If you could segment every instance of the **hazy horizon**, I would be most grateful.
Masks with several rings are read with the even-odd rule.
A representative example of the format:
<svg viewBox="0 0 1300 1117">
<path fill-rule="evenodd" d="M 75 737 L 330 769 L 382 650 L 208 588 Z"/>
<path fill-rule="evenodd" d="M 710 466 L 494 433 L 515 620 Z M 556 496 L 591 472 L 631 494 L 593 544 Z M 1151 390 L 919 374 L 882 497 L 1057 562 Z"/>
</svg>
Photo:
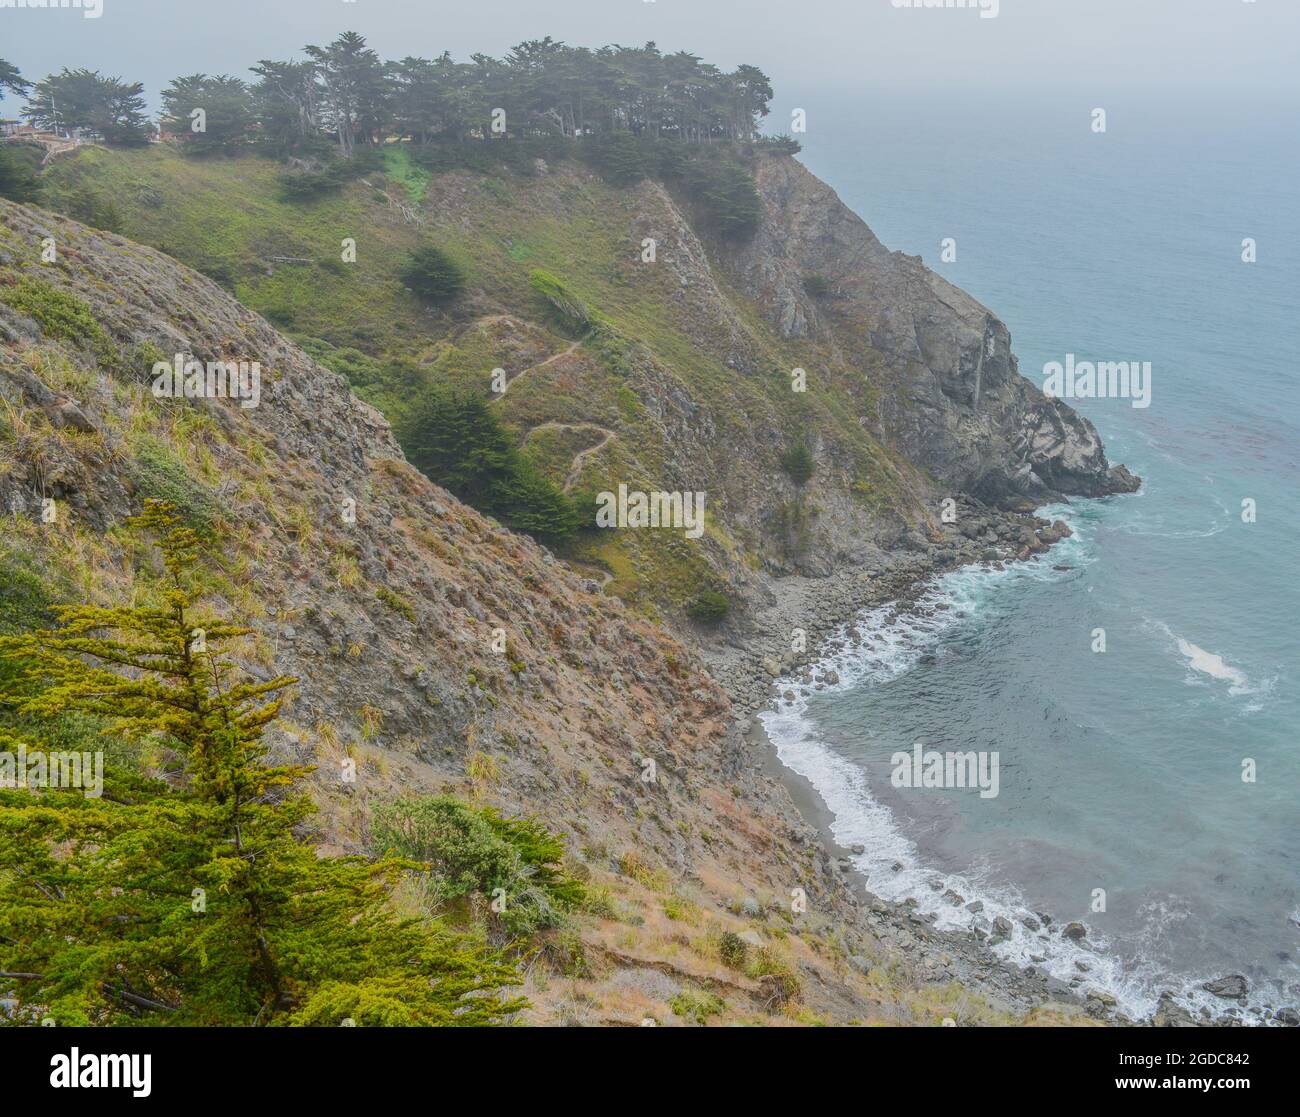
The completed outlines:
<svg viewBox="0 0 1300 1117">
<path fill-rule="evenodd" d="M 477 51 L 500 57 L 519 41 L 550 36 L 579 46 L 638 45 L 653 40 L 666 52 L 686 49 L 727 70 L 745 62 L 761 67 L 774 81 L 774 117 L 809 93 L 886 87 L 961 92 L 995 89 L 1041 94 L 1055 90 L 1159 89 L 1207 95 L 1241 92 L 1271 100 L 1300 93 L 1300 9 L 1265 0 L 1096 0 L 1083 4 L 996 0 L 997 18 L 985 18 L 976 10 L 896 9 L 894 0 L 808 0 L 797 7 L 761 0 L 740 7 L 722 0 L 572 0 L 544 9 L 523 0 L 491 0 L 454 13 L 439 13 L 397 0 L 283 0 L 278 4 L 237 0 L 188 10 L 162 0 L 96 0 L 103 5 L 99 19 L 78 10 L 0 9 L 1 54 L 33 81 L 67 66 L 99 70 L 144 84 L 151 109 L 157 109 L 159 92 L 173 77 L 198 72 L 249 77 L 246 69 L 260 59 L 298 57 L 304 44 L 326 42 L 346 30 L 358 30 L 384 59 L 446 52 L 461 61 Z M 2 103 L 8 116 L 18 109 L 12 96 Z"/>
</svg>

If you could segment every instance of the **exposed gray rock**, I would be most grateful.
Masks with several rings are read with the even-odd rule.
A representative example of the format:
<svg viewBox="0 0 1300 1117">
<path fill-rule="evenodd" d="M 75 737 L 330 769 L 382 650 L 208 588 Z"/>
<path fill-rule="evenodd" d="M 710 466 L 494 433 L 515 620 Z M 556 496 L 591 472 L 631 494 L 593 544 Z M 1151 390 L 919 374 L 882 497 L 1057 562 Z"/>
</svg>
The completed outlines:
<svg viewBox="0 0 1300 1117">
<path fill-rule="evenodd" d="M 1213 995 L 1225 999 L 1244 999 L 1248 991 L 1248 984 L 1246 978 L 1241 975 L 1228 975 L 1203 984 L 1202 988 Z"/>
</svg>

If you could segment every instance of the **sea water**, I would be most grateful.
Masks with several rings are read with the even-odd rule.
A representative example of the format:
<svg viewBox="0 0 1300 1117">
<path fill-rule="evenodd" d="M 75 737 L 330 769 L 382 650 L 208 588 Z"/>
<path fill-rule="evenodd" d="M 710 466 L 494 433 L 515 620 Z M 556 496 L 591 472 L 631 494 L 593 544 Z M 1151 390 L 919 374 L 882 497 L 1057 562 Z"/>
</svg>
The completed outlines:
<svg viewBox="0 0 1300 1117">
<path fill-rule="evenodd" d="M 1039 559 L 1001 569 L 969 568 L 937 578 L 916 611 L 871 610 L 854 620 L 861 640 L 832 657 L 841 682 L 781 702 L 763 719 L 783 759 L 814 782 L 834 813 L 837 839 L 867 847 L 858 862 L 880 895 L 916 899 L 946 927 L 968 927 L 977 917 L 942 894 L 949 889 L 1015 925 L 999 954 L 1115 995 L 1128 1013 L 1146 1015 L 1164 989 L 1217 1012 L 1231 1006 L 1198 988 L 1222 974 L 1243 973 L 1251 984 L 1249 1016 L 1300 1000 L 1300 704 L 1296 692 L 1300 583 L 1300 206 L 1300 112 L 1262 96 L 1242 102 L 1106 90 L 1107 132 L 1091 130 L 1098 93 L 911 95 L 861 89 L 809 101 L 803 158 L 891 248 L 917 254 L 1008 322 L 1022 373 L 1042 386 L 1045 367 L 1066 359 L 1151 361 L 1151 406 L 1138 409 L 1122 398 L 1077 401 L 1102 434 L 1110 458 L 1144 477 L 1139 494 L 1047 507 L 1041 514 L 1067 521 L 1075 533 Z M 999 753 L 999 792 L 893 786 L 891 758 L 920 742 L 929 750 Z M 1082 944 L 1026 927 L 1035 912 L 1088 927 Z M 941 261 L 943 239 L 956 241 L 956 261 Z"/>
</svg>

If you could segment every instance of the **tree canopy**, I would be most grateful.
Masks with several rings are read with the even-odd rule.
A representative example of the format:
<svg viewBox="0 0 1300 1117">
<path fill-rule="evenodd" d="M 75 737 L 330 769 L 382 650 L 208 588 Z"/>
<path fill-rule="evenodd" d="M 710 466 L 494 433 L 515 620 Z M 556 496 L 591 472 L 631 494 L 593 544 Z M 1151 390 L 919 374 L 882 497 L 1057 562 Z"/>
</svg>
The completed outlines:
<svg viewBox="0 0 1300 1117">
<path fill-rule="evenodd" d="M 246 83 L 229 75 L 210 76 L 200 73 L 174 79 L 162 93 L 164 112 L 163 123 L 170 130 L 184 135 L 196 149 L 211 151 L 234 151 L 251 137 L 255 122 L 253 98 Z M 194 114 L 202 114 L 197 121 Z"/>
<path fill-rule="evenodd" d="M 0 100 L 6 91 L 17 96 L 24 96 L 30 87 L 31 83 L 22 78 L 19 69 L 4 59 L 0 59 Z"/>
<path fill-rule="evenodd" d="M 0 754 L 53 764 L 50 723 L 72 717 L 89 719 L 116 740 L 135 741 L 176 756 L 174 777 L 153 779 L 123 763 L 102 766 L 99 796 L 41 779 L 36 786 L 0 786 L 0 994 L 13 998 L 15 1020 L 50 1017 L 58 1024 L 158 1023 L 225 1025 L 307 1024 L 414 1025 L 496 1023 L 523 1003 L 498 992 L 519 980 L 512 965 L 432 920 L 398 917 L 388 899 L 399 875 L 413 865 L 394 858 L 321 857 L 300 831 L 313 808 L 299 787 L 309 768 L 268 763 L 262 738 L 293 678 L 253 678 L 234 665 L 225 645 L 250 631 L 198 608 L 201 541 L 170 505 L 150 501 L 133 526 L 162 553 L 157 583 L 130 607 L 58 607 L 58 626 L 0 637 L 0 659 L 17 669 L 0 673 L 0 706 L 12 712 L 0 725 Z"/>
<path fill-rule="evenodd" d="M 477 396 L 438 389 L 428 393 L 406 425 L 403 444 L 411 463 L 466 503 L 497 517 L 510 528 L 533 535 L 549 543 L 558 543 L 570 537 L 579 528 L 582 518 L 574 502 L 520 453 L 486 399 Z"/>
<path fill-rule="evenodd" d="M 51 74 L 30 88 L 24 116 L 37 127 L 66 131 L 79 129 L 100 135 L 107 143 L 128 144 L 147 142 L 149 132 L 143 86 L 140 82 L 131 83 L 82 68 L 74 69 L 65 68 L 57 74 Z"/>
<path fill-rule="evenodd" d="M 383 63 L 358 34 L 348 32 L 327 47 L 306 47 L 311 73 L 298 75 L 314 83 L 317 114 L 298 114 L 299 134 L 305 137 L 318 128 L 329 132 L 346 153 L 356 143 L 373 143 L 387 133 L 420 141 L 501 135 L 585 136 L 623 130 L 652 137 L 675 137 L 695 142 L 754 139 L 772 96 L 770 81 L 757 67 L 744 64 L 729 74 L 685 51 L 665 55 L 652 41 L 638 48 L 613 45 L 595 49 L 571 46 L 550 37 L 522 42 L 501 60 L 476 52 L 468 62 L 455 62 L 446 52 L 433 59 L 414 56 Z M 292 122 L 291 108 L 303 101 L 301 86 L 281 89 L 280 75 L 295 63 L 261 63 L 260 97 L 270 105 L 282 99 L 275 116 Z"/>
<path fill-rule="evenodd" d="M 236 77 L 198 74 L 175 78 L 163 93 L 165 125 L 203 149 L 234 145 L 253 138 L 280 154 L 335 145 L 343 156 L 394 137 L 422 143 L 508 136 L 591 136 L 623 131 L 650 138 L 675 138 L 694 143 L 753 140 L 774 96 L 769 79 L 758 67 L 745 64 L 728 73 L 687 51 L 663 53 L 653 41 L 640 46 L 575 47 L 549 37 L 521 42 L 500 60 L 478 52 L 460 63 L 445 52 L 432 58 L 413 56 L 384 61 L 357 32 L 346 32 L 324 46 L 306 44 L 302 59 L 262 60 L 250 68 L 256 80 L 250 87 Z M 112 143 L 136 142 L 149 134 L 141 85 L 78 68 L 47 77 L 30 89 L 13 67 L 0 62 L 0 86 L 28 96 L 27 117 L 42 127 L 85 128 Z M 196 108 L 207 114 L 206 132 L 191 128 L 191 115 Z"/>
</svg>

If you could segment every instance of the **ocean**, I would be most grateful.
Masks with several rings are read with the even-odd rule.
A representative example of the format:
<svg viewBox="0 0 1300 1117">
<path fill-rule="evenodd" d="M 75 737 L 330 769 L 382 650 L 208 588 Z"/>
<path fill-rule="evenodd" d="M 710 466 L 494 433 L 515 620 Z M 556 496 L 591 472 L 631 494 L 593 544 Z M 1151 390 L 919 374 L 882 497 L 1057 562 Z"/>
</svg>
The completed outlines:
<svg viewBox="0 0 1300 1117">
<path fill-rule="evenodd" d="M 1300 206 L 1300 111 L 1278 101 L 1107 89 L 1103 93 L 846 91 L 808 98 L 802 158 L 892 248 L 913 254 L 982 301 L 1009 325 L 1022 373 L 1042 386 L 1049 361 L 1151 361 L 1151 406 L 1088 398 L 1075 405 L 1097 425 L 1111 457 L 1145 479 L 1139 494 L 1051 507 L 1042 514 L 1068 521 L 1075 533 L 1038 560 L 1001 569 L 969 568 L 937 578 L 917 615 L 877 609 L 855 619 L 864 642 L 833 657 L 841 681 L 776 706 L 762 718 L 784 762 L 813 781 L 834 814 L 836 840 L 867 847 L 857 859 L 873 890 L 893 900 L 912 896 L 946 928 L 1005 914 L 1015 926 L 1000 955 L 1113 995 L 1131 1016 L 1148 1015 L 1165 989 L 1217 1013 L 1230 1006 L 1199 988 L 1226 973 L 1247 976 L 1250 1018 L 1300 999 L 1300 704 L 1297 698 L 1300 528 Z M 894 787 L 892 757 L 919 742 L 928 750 L 999 753 L 998 796 L 967 789 Z M 1035 912 L 1088 927 L 1083 944 L 1031 929 Z M 943 895 L 947 889 L 986 906 L 978 916 Z M 1093 108 L 1107 108 L 1107 132 L 1093 132 Z M 941 260 L 943 238 L 956 240 L 956 261 Z M 1243 262 L 1245 238 L 1254 239 L 1256 263 Z"/>
</svg>

